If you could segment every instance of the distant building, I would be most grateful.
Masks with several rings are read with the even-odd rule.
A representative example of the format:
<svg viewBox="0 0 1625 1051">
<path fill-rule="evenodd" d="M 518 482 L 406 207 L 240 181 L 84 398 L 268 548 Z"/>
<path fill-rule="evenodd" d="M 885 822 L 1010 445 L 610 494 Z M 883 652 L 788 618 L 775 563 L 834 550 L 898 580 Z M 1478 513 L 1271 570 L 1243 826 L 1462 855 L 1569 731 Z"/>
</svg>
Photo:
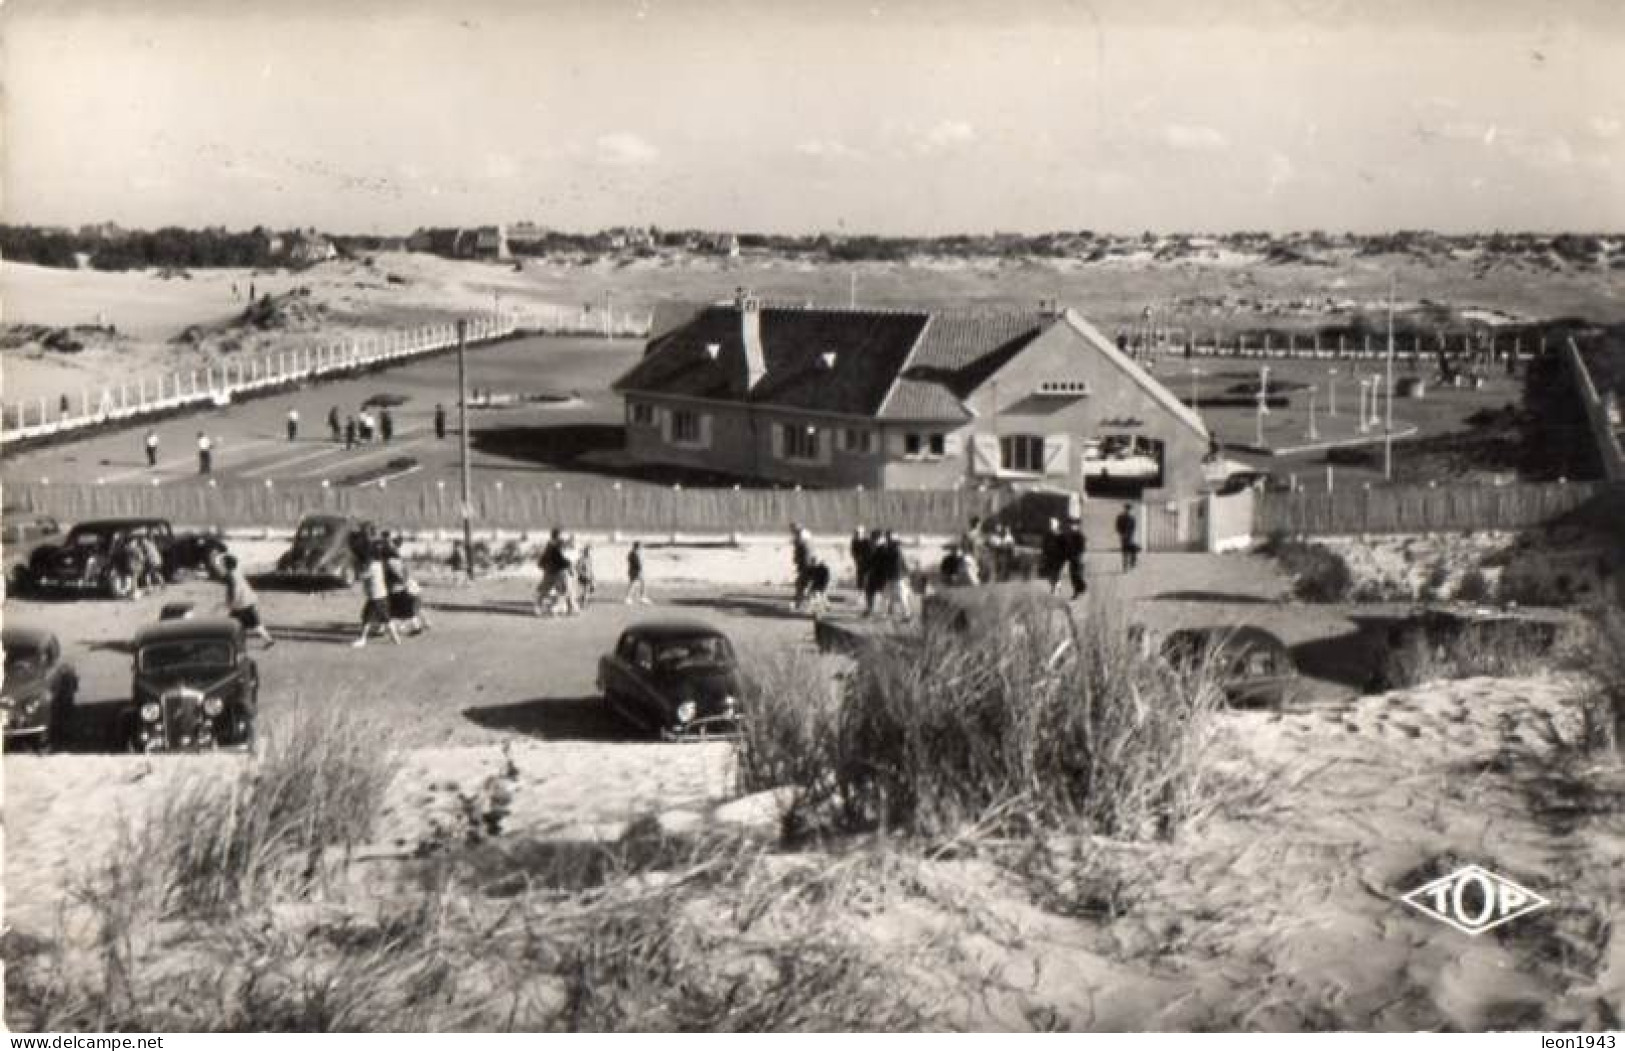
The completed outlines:
<svg viewBox="0 0 1625 1051">
<path fill-rule="evenodd" d="M 715 253 L 730 258 L 734 258 L 740 256 L 740 242 L 736 234 L 730 233 L 717 235 L 711 240 L 710 249 Z"/>
<path fill-rule="evenodd" d="M 549 229 L 533 222 L 528 221 L 511 224 L 507 227 L 507 239 L 510 245 L 519 244 L 530 244 L 545 240 L 549 235 Z"/>
<path fill-rule="evenodd" d="M 314 230 L 293 232 L 285 241 L 285 254 L 290 262 L 302 265 L 311 265 L 338 257 L 338 250 L 331 240 Z"/>
<path fill-rule="evenodd" d="M 993 314 L 765 306 L 743 290 L 731 304 L 658 308 L 644 357 L 612 386 L 625 400 L 628 454 L 640 462 L 701 468 L 739 476 L 818 486 L 950 488 L 983 482 L 1083 489 L 1086 481 L 1109 475 L 1150 495 L 1196 492 L 1205 486 L 1201 465 L 1211 440 L 1200 417 L 1076 312 L 1054 308 Z"/>
</svg>

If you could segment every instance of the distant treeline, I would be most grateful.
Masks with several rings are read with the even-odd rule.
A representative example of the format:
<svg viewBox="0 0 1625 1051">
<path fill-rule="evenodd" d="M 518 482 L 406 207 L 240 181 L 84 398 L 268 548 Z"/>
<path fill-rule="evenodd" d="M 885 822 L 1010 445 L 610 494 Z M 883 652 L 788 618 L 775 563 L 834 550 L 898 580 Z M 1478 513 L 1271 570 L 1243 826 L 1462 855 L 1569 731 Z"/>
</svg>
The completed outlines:
<svg viewBox="0 0 1625 1051">
<path fill-rule="evenodd" d="M 1325 263 L 1325 253 L 1341 250 L 1358 255 L 1410 255 L 1417 258 L 1440 258 L 1458 254 L 1489 259 L 1519 259 L 1538 265 L 1625 265 L 1614 235 L 1501 232 L 1453 235 L 1414 229 L 1372 235 L 1314 230 L 1288 233 L 1242 231 L 1220 234 L 1101 233 L 1086 229 L 1029 234 L 1003 232 L 933 236 L 741 233 L 734 235 L 709 230 L 626 227 L 583 233 L 533 228 L 521 235 L 521 224 L 508 228 L 507 248 L 513 255 L 539 257 L 648 257 L 674 251 L 707 254 L 737 250 L 836 262 L 897 261 L 919 256 L 958 258 L 1067 258 L 1096 261 L 1143 252 L 1165 262 L 1216 249 L 1259 255 L 1266 263 Z M 72 230 L 58 227 L 0 226 L 0 250 L 8 259 L 55 267 L 75 267 L 83 260 L 99 270 L 156 267 L 277 266 L 300 261 L 289 254 L 299 232 L 276 233 L 260 226 L 246 232 L 168 227 L 152 231 L 123 230 L 109 223 Z M 459 241 L 477 228 L 421 230 L 411 241 L 402 236 L 334 235 L 330 239 L 340 253 L 354 254 L 410 247 L 443 255 L 472 257 L 481 253 Z"/>
<path fill-rule="evenodd" d="M 296 234 L 280 235 L 260 227 L 247 231 L 232 231 L 216 227 L 197 229 L 166 227 L 154 230 L 68 230 L 47 227 L 0 225 L 0 252 L 8 260 L 58 268 L 77 268 L 82 263 L 99 270 L 121 270 L 147 268 L 272 267 L 289 265 L 282 246 Z"/>
</svg>

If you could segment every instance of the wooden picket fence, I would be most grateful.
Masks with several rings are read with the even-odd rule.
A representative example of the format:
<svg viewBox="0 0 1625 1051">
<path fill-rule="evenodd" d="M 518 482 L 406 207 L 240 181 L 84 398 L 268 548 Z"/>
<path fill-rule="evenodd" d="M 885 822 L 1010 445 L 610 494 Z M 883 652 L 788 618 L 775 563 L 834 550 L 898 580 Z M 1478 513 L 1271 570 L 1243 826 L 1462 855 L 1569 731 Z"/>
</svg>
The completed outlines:
<svg viewBox="0 0 1625 1051">
<path fill-rule="evenodd" d="M 1579 508 L 1611 488 L 1606 482 L 1512 484 L 1499 486 L 1471 485 L 1410 485 L 1305 493 L 1263 492 L 1256 497 L 1254 535 L 1343 535 L 1517 530 L 1542 525 Z"/>
</svg>

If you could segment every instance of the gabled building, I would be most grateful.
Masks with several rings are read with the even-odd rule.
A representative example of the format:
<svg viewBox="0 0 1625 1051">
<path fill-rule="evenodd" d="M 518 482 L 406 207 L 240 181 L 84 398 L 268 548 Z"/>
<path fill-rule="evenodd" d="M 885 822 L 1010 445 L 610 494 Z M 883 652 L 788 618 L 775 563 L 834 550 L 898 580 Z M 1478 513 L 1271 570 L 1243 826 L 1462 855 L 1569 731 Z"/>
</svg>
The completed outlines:
<svg viewBox="0 0 1625 1051">
<path fill-rule="evenodd" d="M 1133 484 L 1149 495 L 1195 492 L 1204 486 L 1200 462 L 1210 449 L 1210 435 L 1197 415 L 1079 314 L 1056 308 L 995 313 L 765 306 L 742 290 L 732 303 L 659 308 L 644 357 L 612 386 L 625 400 L 628 454 L 640 462 L 678 465 L 809 486 L 944 488 L 987 482 L 1084 488 L 1085 478 Z"/>
</svg>

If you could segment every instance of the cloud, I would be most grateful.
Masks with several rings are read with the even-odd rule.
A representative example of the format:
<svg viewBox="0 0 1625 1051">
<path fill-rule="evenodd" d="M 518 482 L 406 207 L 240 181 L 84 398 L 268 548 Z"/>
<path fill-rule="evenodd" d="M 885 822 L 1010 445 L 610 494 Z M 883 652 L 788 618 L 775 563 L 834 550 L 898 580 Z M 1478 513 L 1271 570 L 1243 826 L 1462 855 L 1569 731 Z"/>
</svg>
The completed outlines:
<svg viewBox="0 0 1625 1051">
<path fill-rule="evenodd" d="M 1225 135 L 1219 131 L 1210 127 L 1175 124 L 1164 126 L 1161 132 L 1161 141 L 1166 145 L 1176 150 L 1197 151 L 1218 150 L 1228 148 L 1229 142 Z"/>
<path fill-rule="evenodd" d="M 660 150 L 651 143 L 639 136 L 629 132 L 615 132 L 598 137 L 595 141 L 598 159 L 605 163 L 618 166 L 640 166 L 652 163 L 659 157 Z"/>
<path fill-rule="evenodd" d="M 1599 138 L 1608 139 L 1616 137 L 1622 129 L 1622 122 L 1617 118 L 1601 115 L 1595 115 L 1588 120 L 1588 127 L 1592 134 Z"/>
<path fill-rule="evenodd" d="M 925 131 L 920 137 L 917 145 L 920 150 L 930 152 L 947 149 L 968 144 L 976 138 L 976 131 L 972 125 L 961 120 L 945 119 Z"/>
<path fill-rule="evenodd" d="M 812 139 L 795 144 L 794 152 L 808 157 L 833 160 L 856 159 L 862 156 L 861 152 L 838 140 L 830 139 Z"/>
</svg>

